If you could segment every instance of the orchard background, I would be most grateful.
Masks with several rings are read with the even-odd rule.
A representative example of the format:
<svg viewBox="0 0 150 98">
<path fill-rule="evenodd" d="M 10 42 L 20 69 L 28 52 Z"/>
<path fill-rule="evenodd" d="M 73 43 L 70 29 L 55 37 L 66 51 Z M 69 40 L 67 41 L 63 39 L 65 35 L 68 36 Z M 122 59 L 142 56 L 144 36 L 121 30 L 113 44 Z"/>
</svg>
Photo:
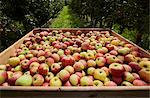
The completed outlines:
<svg viewBox="0 0 150 98">
<path fill-rule="evenodd" d="M 39 27 L 46 27 L 69 28 L 73 28 L 84 27 L 88 28 L 92 27 L 105 28 L 110 28 L 114 30 L 126 38 L 132 41 L 146 50 L 150 51 L 150 35 L 149 26 L 150 26 L 149 22 L 150 18 L 149 13 L 149 0 L 0 0 L 0 51 L 2 51 L 8 47 L 26 34 L 34 28 Z"/>
</svg>

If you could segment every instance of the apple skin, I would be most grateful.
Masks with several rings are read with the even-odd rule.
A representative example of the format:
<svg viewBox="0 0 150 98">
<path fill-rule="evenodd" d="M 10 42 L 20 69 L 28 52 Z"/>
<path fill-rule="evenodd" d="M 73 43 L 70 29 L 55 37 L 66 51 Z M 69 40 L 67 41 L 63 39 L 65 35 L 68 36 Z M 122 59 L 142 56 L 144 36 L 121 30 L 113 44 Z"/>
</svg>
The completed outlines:
<svg viewBox="0 0 150 98">
<path fill-rule="evenodd" d="M 71 55 L 71 50 L 69 49 L 65 49 L 64 54 L 67 55 Z"/>
<path fill-rule="evenodd" d="M 139 72 L 141 69 L 140 65 L 136 62 L 131 62 L 129 63 L 128 63 L 130 67 L 131 67 L 133 72 Z"/>
<path fill-rule="evenodd" d="M 8 82 L 4 82 L 1 86 L 10 86 Z"/>
<path fill-rule="evenodd" d="M 80 72 L 76 72 L 74 73 L 80 77 L 80 78 L 86 75 L 86 74 L 83 70 Z"/>
<path fill-rule="evenodd" d="M 133 75 L 135 79 L 139 79 L 140 81 L 140 76 L 136 73 L 132 73 L 132 75 Z"/>
<path fill-rule="evenodd" d="M 63 69 L 66 70 L 71 74 L 73 74 L 75 71 L 73 67 L 71 66 L 67 66 Z"/>
<path fill-rule="evenodd" d="M 96 67 L 96 62 L 93 60 L 88 60 L 87 63 L 88 67 Z"/>
<path fill-rule="evenodd" d="M 97 58 L 96 59 L 96 63 L 98 67 L 103 67 L 105 65 L 106 61 L 107 60 L 103 57 L 99 57 Z"/>
<path fill-rule="evenodd" d="M 0 64 L 0 70 L 6 70 L 7 68 L 7 66 L 3 64 Z"/>
<path fill-rule="evenodd" d="M 78 53 L 74 53 L 73 56 L 75 60 L 75 61 L 79 61 L 81 59 L 81 55 Z"/>
<path fill-rule="evenodd" d="M 25 59 L 26 59 L 25 55 L 22 54 L 17 57 L 21 60 L 19 61 L 21 61 Z"/>
<path fill-rule="evenodd" d="M 118 77 L 112 76 L 112 80 L 118 85 L 120 85 L 122 82 L 123 81 L 122 77 Z"/>
<path fill-rule="evenodd" d="M 93 53 L 90 52 L 85 54 L 85 58 L 86 60 L 95 59 L 95 57 Z"/>
<path fill-rule="evenodd" d="M 61 69 L 61 65 L 58 63 L 53 63 L 50 68 L 51 68 L 51 72 L 56 73 L 58 73 Z"/>
<path fill-rule="evenodd" d="M 90 46 L 89 42 L 84 42 L 81 44 L 81 48 L 84 50 L 88 50 Z"/>
<path fill-rule="evenodd" d="M 141 80 L 134 80 L 133 83 L 134 86 L 146 86 L 147 84 L 147 83 Z"/>
<path fill-rule="evenodd" d="M 36 74 L 32 77 L 33 81 L 32 79 L 33 83 L 32 81 L 33 86 L 40 86 L 44 83 L 44 79 L 42 75 L 38 74 Z"/>
<path fill-rule="evenodd" d="M 132 69 L 129 65 L 125 64 L 122 64 L 125 70 L 125 71 L 130 72 L 132 71 Z"/>
<path fill-rule="evenodd" d="M 116 50 L 112 50 L 109 52 L 111 55 L 116 55 L 114 56 L 118 55 L 118 52 Z"/>
<path fill-rule="evenodd" d="M 45 55 L 45 51 L 41 50 L 39 50 L 37 56 L 37 57 L 44 56 Z"/>
<path fill-rule="evenodd" d="M 125 80 L 132 83 L 135 79 L 133 75 L 129 72 L 124 72 L 124 80 Z"/>
<path fill-rule="evenodd" d="M 31 64 L 33 62 L 38 62 L 38 61 L 37 57 L 34 57 L 29 60 L 29 64 Z"/>
<path fill-rule="evenodd" d="M 79 62 L 81 62 L 84 66 L 86 69 L 88 64 L 87 63 L 87 62 L 83 59 L 79 60 Z"/>
<path fill-rule="evenodd" d="M 114 45 L 110 44 L 108 44 L 107 43 L 106 48 L 110 51 L 114 49 Z"/>
<path fill-rule="evenodd" d="M 42 86 L 47 87 L 49 86 L 49 83 L 48 82 L 44 82 L 42 85 Z"/>
<path fill-rule="evenodd" d="M 39 74 L 43 75 L 47 75 L 49 71 L 49 66 L 47 64 L 43 63 L 39 65 L 41 66 L 38 67 L 38 70 Z"/>
<path fill-rule="evenodd" d="M 45 81 L 48 82 L 54 77 L 54 74 L 52 72 L 48 72 L 48 73 L 45 77 Z"/>
<path fill-rule="evenodd" d="M 24 59 L 26 60 L 22 60 L 20 63 L 21 67 L 24 69 L 28 69 L 29 67 L 30 62 L 29 61 L 28 59 Z"/>
<path fill-rule="evenodd" d="M 8 75 L 6 71 L 2 70 L 0 70 L 0 85 L 5 82 L 8 77 Z"/>
<path fill-rule="evenodd" d="M 17 66 L 20 62 L 20 58 L 18 57 L 12 57 L 8 59 L 8 64 L 12 66 L 13 67 Z"/>
<path fill-rule="evenodd" d="M 46 58 L 50 57 L 52 53 L 49 51 L 45 51 L 45 56 Z"/>
<path fill-rule="evenodd" d="M 141 78 L 142 79 L 147 82 L 149 83 L 150 81 L 150 68 L 144 68 L 140 70 L 139 73 L 139 74 Z"/>
<path fill-rule="evenodd" d="M 93 86 L 93 80 L 87 76 L 82 76 L 84 77 L 81 77 L 80 81 L 80 85 L 83 86 Z"/>
<path fill-rule="evenodd" d="M 66 70 L 62 70 L 58 73 L 58 77 L 62 80 L 60 81 L 67 81 L 69 79 L 70 75 L 70 73 Z"/>
<path fill-rule="evenodd" d="M 80 81 L 80 77 L 78 75 L 74 74 L 72 74 L 69 79 L 69 80 L 71 84 L 71 85 L 76 86 L 78 85 Z"/>
<path fill-rule="evenodd" d="M 100 69 L 95 69 L 94 73 L 93 74 L 94 78 L 100 80 L 100 81 L 104 81 L 107 76 L 106 72 L 104 70 Z"/>
<path fill-rule="evenodd" d="M 150 70 L 150 61 L 141 61 L 139 64 L 140 67 L 143 68 L 149 68 Z"/>
<path fill-rule="evenodd" d="M 16 80 L 24 74 L 20 71 L 14 72 L 15 73 L 7 71 L 8 76 L 7 81 L 10 85 L 15 85 Z"/>
<path fill-rule="evenodd" d="M 61 59 L 62 65 L 62 66 L 66 67 L 64 66 L 70 66 L 68 65 L 72 66 L 75 62 L 75 59 L 70 55 L 66 56 L 65 56 Z"/>
<path fill-rule="evenodd" d="M 102 57 L 103 57 L 103 54 L 101 53 L 96 53 L 95 58 Z"/>
<path fill-rule="evenodd" d="M 47 59 L 46 58 L 45 56 L 41 56 L 39 57 L 38 58 L 38 62 L 41 63 L 45 63 L 43 62 Z"/>
<path fill-rule="evenodd" d="M 118 85 L 114 82 L 112 81 L 108 81 L 103 84 L 106 86 L 116 86 Z"/>
<path fill-rule="evenodd" d="M 108 50 L 106 47 L 102 47 L 102 48 L 97 50 L 98 53 L 105 54 L 109 51 Z"/>
<path fill-rule="evenodd" d="M 108 56 L 107 55 L 106 60 L 107 64 L 117 63 L 119 60 L 116 56 L 112 55 Z"/>
<path fill-rule="evenodd" d="M 111 63 L 113 64 L 109 65 L 109 68 L 110 72 L 113 76 L 120 77 L 123 75 L 125 70 L 124 69 L 123 65 L 122 65 L 118 63 Z"/>
<path fill-rule="evenodd" d="M 25 74 L 23 75 L 16 80 L 15 85 L 20 86 L 31 86 L 32 82 L 32 76 L 28 73 L 30 72 L 25 72 L 27 73 L 23 73 Z"/>
<path fill-rule="evenodd" d="M 45 62 L 49 67 L 55 62 L 53 58 L 50 57 L 46 59 Z"/>
<path fill-rule="evenodd" d="M 60 56 L 57 54 L 55 53 L 50 56 L 55 60 L 53 61 L 58 62 L 60 60 Z"/>
<path fill-rule="evenodd" d="M 104 66 L 105 67 L 101 67 L 101 69 L 105 71 L 108 77 L 109 75 L 109 68 L 108 68 Z"/>
<path fill-rule="evenodd" d="M 93 82 L 93 86 L 97 86 L 97 87 L 105 85 L 102 83 L 104 82 L 102 82 L 99 80 L 94 80 Z"/>
<path fill-rule="evenodd" d="M 71 81 L 66 81 L 68 82 L 64 83 L 64 86 L 72 86 L 70 82 Z"/>
<path fill-rule="evenodd" d="M 123 55 L 127 55 L 130 51 L 131 50 L 127 47 L 123 47 L 123 48 L 118 49 L 118 53 Z"/>
<path fill-rule="evenodd" d="M 95 68 L 93 67 L 89 67 L 87 70 L 87 74 L 89 75 L 93 75 L 94 74 Z"/>
<path fill-rule="evenodd" d="M 81 71 L 85 68 L 83 64 L 80 62 L 75 62 L 75 64 L 73 66 L 74 70 L 77 71 Z"/>
<path fill-rule="evenodd" d="M 96 43 L 95 45 L 95 49 L 99 49 L 102 48 L 102 44 L 100 43 Z"/>
<path fill-rule="evenodd" d="M 135 56 L 131 54 L 127 54 L 126 56 L 125 54 L 125 61 L 129 63 L 132 62 L 136 62 L 136 60 Z"/>
<path fill-rule="evenodd" d="M 133 84 L 131 84 L 131 83 L 127 81 L 123 81 L 121 84 L 121 86 L 133 86 Z"/>
<path fill-rule="evenodd" d="M 50 86 L 56 86 L 57 87 L 62 86 L 62 84 L 61 80 L 57 77 L 53 77 L 50 81 Z"/>
</svg>

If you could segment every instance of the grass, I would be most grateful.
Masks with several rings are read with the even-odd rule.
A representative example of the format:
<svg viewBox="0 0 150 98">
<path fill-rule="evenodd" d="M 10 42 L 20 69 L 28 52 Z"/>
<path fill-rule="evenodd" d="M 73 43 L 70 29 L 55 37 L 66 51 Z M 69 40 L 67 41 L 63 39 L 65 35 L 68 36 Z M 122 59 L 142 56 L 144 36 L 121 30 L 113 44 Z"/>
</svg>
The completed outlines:
<svg viewBox="0 0 150 98">
<path fill-rule="evenodd" d="M 61 9 L 60 13 L 57 18 L 55 18 L 51 25 L 50 26 L 50 27 L 55 28 L 74 28 L 83 27 L 83 23 L 81 21 L 78 16 L 73 13 L 72 12 L 69 8 L 68 6 L 64 6 L 62 10 Z"/>
</svg>

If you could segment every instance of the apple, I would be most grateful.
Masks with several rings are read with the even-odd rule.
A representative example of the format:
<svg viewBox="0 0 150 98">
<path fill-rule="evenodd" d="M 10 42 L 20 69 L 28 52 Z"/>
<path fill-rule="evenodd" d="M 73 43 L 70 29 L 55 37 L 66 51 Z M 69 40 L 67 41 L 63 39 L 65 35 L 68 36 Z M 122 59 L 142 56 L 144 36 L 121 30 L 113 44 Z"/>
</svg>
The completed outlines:
<svg viewBox="0 0 150 98">
<path fill-rule="evenodd" d="M 131 54 L 127 54 L 126 56 L 125 54 L 125 61 L 129 63 L 130 62 L 136 62 L 136 60 L 135 56 Z"/>
<path fill-rule="evenodd" d="M 123 81 L 121 84 L 121 86 L 133 86 L 133 84 L 127 81 Z"/>
<path fill-rule="evenodd" d="M 85 66 L 83 67 L 87 68 L 87 64 L 86 60 L 82 59 L 78 61 L 80 62 Z"/>
<path fill-rule="evenodd" d="M 4 83 L 6 80 L 8 76 L 6 71 L 2 70 L 0 70 L 0 84 Z"/>
<path fill-rule="evenodd" d="M 47 58 L 51 56 L 52 55 L 51 51 L 46 51 L 45 49 L 45 57 Z"/>
<path fill-rule="evenodd" d="M 142 68 L 146 68 L 150 69 L 150 61 L 141 61 L 140 63 L 139 61 L 139 66 Z"/>
<path fill-rule="evenodd" d="M 123 75 L 125 70 L 124 69 L 123 65 L 122 65 L 118 63 L 111 63 L 113 64 L 109 65 L 109 68 L 110 72 L 113 76 L 120 77 Z"/>
<path fill-rule="evenodd" d="M 112 40 L 111 43 L 113 45 L 118 46 L 121 41 L 117 39 L 118 40 Z"/>
<path fill-rule="evenodd" d="M 96 67 L 96 62 L 93 60 L 88 60 L 87 63 L 88 67 Z"/>
<path fill-rule="evenodd" d="M 75 62 L 75 65 L 74 63 L 73 67 L 75 71 L 80 71 L 84 69 L 85 68 L 83 64 L 80 62 Z"/>
<path fill-rule="evenodd" d="M 47 87 L 49 86 L 49 83 L 48 82 L 44 82 L 42 85 L 42 86 Z"/>
<path fill-rule="evenodd" d="M 53 77 L 50 81 L 50 86 L 58 86 L 56 87 L 62 86 L 62 84 L 61 80 L 57 77 Z"/>
<path fill-rule="evenodd" d="M 112 80 L 118 85 L 120 85 L 122 82 L 123 81 L 122 77 L 118 77 L 112 76 Z"/>
<path fill-rule="evenodd" d="M 61 69 L 61 65 L 58 63 L 53 63 L 50 68 L 51 70 L 51 72 L 56 73 L 58 73 Z"/>
<path fill-rule="evenodd" d="M 71 81 L 66 81 L 68 82 L 64 83 L 64 86 L 72 86 L 70 82 Z"/>
<path fill-rule="evenodd" d="M 45 51 L 41 50 L 39 50 L 37 56 L 37 57 L 44 56 L 45 55 Z"/>
<path fill-rule="evenodd" d="M 118 49 L 118 53 L 123 55 L 127 55 L 130 51 L 131 50 L 127 47 L 123 47 L 123 48 Z"/>
<path fill-rule="evenodd" d="M 88 50 L 90 46 L 90 43 L 88 42 L 84 42 L 81 44 L 81 48 L 84 50 Z"/>
<path fill-rule="evenodd" d="M 44 63 L 45 59 L 46 60 L 45 56 L 41 56 L 37 58 L 39 63 Z"/>
<path fill-rule="evenodd" d="M 100 69 L 95 69 L 93 74 L 94 78 L 100 80 L 100 81 L 104 81 L 107 76 L 106 72 L 104 70 Z"/>
<path fill-rule="evenodd" d="M 147 82 L 150 82 L 150 68 L 144 68 L 140 70 L 139 73 L 139 74 L 141 78 L 142 79 Z"/>
<path fill-rule="evenodd" d="M 73 56 L 75 60 L 75 61 L 79 61 L 81 59 L 81 55 L 78 53 L 74 53 Z"/>
<path fill-rule="evenodd" d="M 103 47 L 99 49 L 98 48 L 97 52 L 100 53 L 104 54 L 108 52 L 108 49 L 105 47 Z"/>
<path fill-rule="evenodd" d="M 147 83 L 141 80 L 137 80 L 137 79 L 133 81 L 133 85 L 136 86 L 146 86 L 147 84 Z"/>
<path fill-rule="evenodd" d="M 93 53 L 87 53 L 86 52 L 85 57 L 86 60 L 95 59 L 95 57 Z"/>
<path fill-rule="evenodd" d="M 124 62 L 124 56 L 120 55 L 118 55 L 117 58 L 123 62 Z"/>
<path fill-rule="evenodd" d="M 114 49 L 114 45 L 110 44 L 107 44 L 106 47 L 109 51 Z"/>
<path fill-rule="evenodd" d="M 20 63 L 21 67 L 24 69 L 28 69 L 29 67 L 30 62 L 29 61 L 28 59 L 24 59 L 26 60 L 22 60 Z"/>
<path fill-rule="evenodd" d="M 107 64 L 117 63 L 119 60 L 116 56 L 112 55 L 108 56 L 107 55 L 106 60 Z"/>
<path fill-rule="evenodd" d="M 12 57 L 8 59 L 8 64 L 12 66 L 13 67 L 17 66 L 20 62 L 20 58 L 18 57 Z"/>
<path fill-rule="evenodd" d="M 24 56 L 28 59 L 29 59 L 33 58 L 33 54 L 30 53 Z"/>
<path fill-rule="evenodd" d="M 55 60 L 53 61 L 58 62 L 60 60 L 60 56 L 57 54 L 55 53 L 50 56 Z"/>
<path fill-rule="evenodd" d="M 32 62 L 38 62 L 38 58 L 36 57 L 34 57 L 30 59 L 29 61 L 30 65 Z"/>
<path fill-rule="evenodd" d="M 12 73 L 14 72 L 11 72 L 7 71 L 8 76 L 7 81 L 10 85 L 15 85 L 16 80 L 20 77 L 21 77 L 23 73 L 20 71 Z"/>
<path fill-rule="evenodd" d="M 54 74 L 52 72 L 48 72 L 48 73 L 45 77 L 45 81 L 48 82 L 54 77 Z"/>
<path fill-rule="evenodd" d="M 21 61 L 25 59 L 26 59 L 25 55 L 22 54 L 17 57 L 21 60 L 19 61 Z"/>
<path fill-rule="evenodd" d="M 103 54 L 101 53 L 96 53 L 95 57 L 98 58 L 99 57 L 103 57 Z"/>
<path fill-rule="evenodd" d="M 37 50 L 30 50 L 33 55 L 36 56 L 37 56 L 39 51 Z"/>
<path fill-rule="evenodd" d="M 4 82 L 1 86 L 10 86 L 8 82 Z"/>
<path fill-rule="evenodd" d="M 105 71 L 108 77 L 109 75 L 109 68 L 108 68 L 104 66 L 105 67 L 101 67 L 101 69 Z"/>
<path fill-rule="evenodd" d="M 64 50 L 60 49 L 59 49 L 57 53 L 59 56 L 64 55 Z"/>
<path fill-rule="evenodd" d="M 72 66 L 75 62 L 75 59 L 70 55 L 66 56 L 65 56 L 61 59 L 62 65 L 62 66 L 66 67 L 64 66 L 70 66 L 68 65 Z"/>
<path fill-rule="evenodd" d="M 129 72 L 124 72 L 124 80 L 125 80 L 132 83 L 135 79 L 133 75 Z"/>
<path fill-rule="evenodd" d="M 80 52 L 81 58 L 85 58 L 86 52 Z"/>
<path fill-rule="evenodd" d="M 49 67 L 54 63 L 54 59 L 50 57 L 46 59 L 45 62 Z"/>
<path fill-rule="evenodd" d="M 27 72 L 25 73 L 23 74 L 25 75 L 23 75 L 16 80 L 15 85 L 24 86 L 31 86 L 32 82 L 32 76 Z"/>
<path fill-rule="evenodd" d="M 73 74 L 75 71 L 73 67 L 71 66 L 67 66 L 63 69 L 66 70 L 71 74 Z"/>
<path fill-rule="evenodd" d="M 58 73 L 58 77 L 62 80 L 60 81 L 67 81 L 69 79 L 70 75 L 70 73 L 66 70 L 62 69 L 64 70 L 62 70 Z"/>
<path fill-rule="evenodd" d="M 76 72 L 74 73 L 80 77 L 80 78 L 86 75 L 86 74 L 83 70 L 80 72 Z"/>
<path fill-rule="evenodd" d="M 133 72 L 139 72 L 141 69 L 140 65 L 136 62 L 131 62 L 129 63 L 128 63 L 130 67 L 131 67 Z"/>
<path fill-rule="evenodd" d="M 76 86 L 78 85 L 80 81 L 80 77 L 78 75 L 74 74 L 72 74 L 69 79 L 69 80 L 71 84 L 71 85 Z"/>
<path fill-rule="evenodd" d="M 82 76 L 84 77 L 81 77 L 80 81 L 80 85 L 83 86 L 92 86 L 93 84 L 93 80 L 87 76 Z"/>
<path fill-rule="evenodd" d="M 108 81 L 103 84 L 106 86 L 116 86 L 118 85 L 114 82 L 112 81 Z"/>
<path fill-rule="evenodd" d="M 33 86 L 40 86 L 44 83 L 44 79 L 42 75 L 38 74 L 36 74 L 32 77 L 33 81 L 32 79 L 33 83 L 32 82 Z"/>
<path fill-rule="evenodd" d="M 122 64 L 125 70 L 125 71 L 130 72 L 132 71 L 132 69 L 129 65 L 125 64 Z"/>
<path fill-rule="evenodd" d="M 94 80 L 93 82 L 93 86 L 97 86 L 97 87 L 105 85 L 102 83 L 104 82 L 102 82 L 99 80 Z"/>
<path fill-rule="evenodd" d="M 69 49 L 65 49 L 64 52 L 65 55 L 71 55 L 71 50 Z"/>
<path fill-rule="evenodd" d="M 0 64 L 0 70 L 6 70 L 7 68 L 7 66 L 3 64 Z"/>
<path fill-rule="evenodd" d="M 107 60 L 103 57 L 99 57 L 97 58 L 96 59 L 96 63 L 98 67 L 101 67 L 105 65 L 106 61 Z"/>
<path fill-rule="evenodd" d="M 100 43 L 96 43 L 95 46 L 96 49 L 98 49 L 102 48 L 102 44 Z"/>
<path fill-rule="evenodd" d="M 49 71 L 49 66 L 47 64 L 43 63 L 39 65 L 41 66 L 38 67 L 38 73 L 42 75 L 47 75 Z"/>
<path fill-rule="evenodd" d="M 139 79 L 140 81 L 140 76 L 136 73 L 132 73 L 132 75 L 133 75 L 135 79 Z"/>
</svg>

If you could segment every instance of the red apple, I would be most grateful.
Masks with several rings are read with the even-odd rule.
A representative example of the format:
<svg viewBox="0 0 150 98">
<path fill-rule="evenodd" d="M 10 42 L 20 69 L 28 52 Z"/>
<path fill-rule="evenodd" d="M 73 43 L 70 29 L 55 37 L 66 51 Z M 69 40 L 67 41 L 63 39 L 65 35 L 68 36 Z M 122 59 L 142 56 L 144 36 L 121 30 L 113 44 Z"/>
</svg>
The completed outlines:
<svg viewBox="0 0 150 98">
<path fill-rule="evenodd" d="M 31 78 L 33 78 L 32 82 L 33 81 L 32 85 L 33 83 L 33 86 L 40 86 L 44 83 L 44 79 L 42 75 L 38 74 L 36 74 Z"/>
<path fill-rule="evenodd" d="M 68 65 L 72 66 L 75 62 L 75 60 L 72 56 L 68 55 L 69 56 L 65 56 L 61 59 L 62 65 L 62 66 L 66 67 L 64 66 L 70 66 Z"/>
<path fill-rule="evenodd" d="M 39 74 L 43 75 L 47 75 L 49 71 L 49 66 L 47 64 L 43 63 L 39 65 L 41 66 L 38 67 L 38 70 Z"/>
<path fill-rule="evenodd" d="M 50 68 L 51 68 L 51 72 L 56 73 L 58 73 L 61 69 L 61 65 L 58 63 L 53 63 Z"/>
</svg>

